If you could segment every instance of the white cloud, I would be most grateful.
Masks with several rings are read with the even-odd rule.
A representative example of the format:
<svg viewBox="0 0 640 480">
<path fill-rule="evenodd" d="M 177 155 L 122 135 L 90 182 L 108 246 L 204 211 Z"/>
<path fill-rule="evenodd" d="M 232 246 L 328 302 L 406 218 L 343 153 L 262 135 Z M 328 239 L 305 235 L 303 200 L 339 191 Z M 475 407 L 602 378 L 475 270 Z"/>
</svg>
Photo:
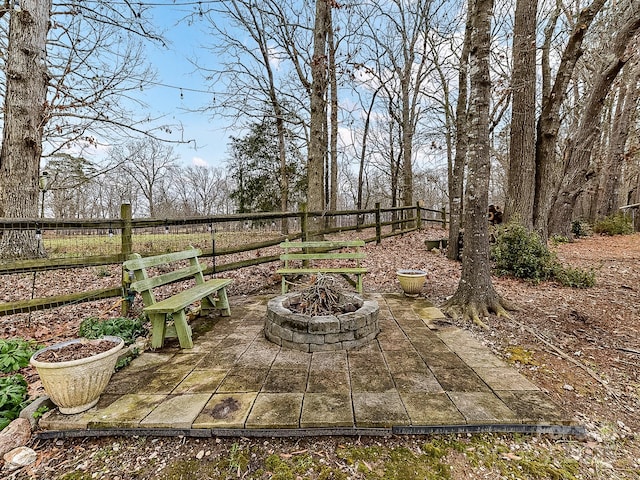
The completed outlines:
<svg viewBox="0 0 640 480">
<path fill-rule="evenodd" d="M 204 167 L 208 167 L 208 162 L 207 162 L 203 159 L 200 157 L 193 157 L 192 160 L 192 164 L 196 166 Z"/>
</svg>

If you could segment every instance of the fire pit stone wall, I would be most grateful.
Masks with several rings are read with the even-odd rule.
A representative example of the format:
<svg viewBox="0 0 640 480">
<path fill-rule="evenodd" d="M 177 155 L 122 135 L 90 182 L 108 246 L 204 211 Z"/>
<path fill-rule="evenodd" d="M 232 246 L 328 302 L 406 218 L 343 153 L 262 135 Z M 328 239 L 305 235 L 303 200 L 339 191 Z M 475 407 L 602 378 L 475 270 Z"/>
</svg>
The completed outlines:
<svg viewBox="0 0 640 480">
<path fill-rule="evenodd" d="M 287 308 L 290 297 L 297 295 L 295 293 L 276 297 L 268 302 L 264 333 L 267 339 L 284 347 L 308 352 L 323 351 L 347 350 L 365 345 L 375 339 L 380 330 L 378 323 L 379 305 L 374 301 L 362 300 L 354 294 L 352 301 L 362 306 L 353 312 L 335 315 L 311 316 L 293 312 Z"/>
</svg>

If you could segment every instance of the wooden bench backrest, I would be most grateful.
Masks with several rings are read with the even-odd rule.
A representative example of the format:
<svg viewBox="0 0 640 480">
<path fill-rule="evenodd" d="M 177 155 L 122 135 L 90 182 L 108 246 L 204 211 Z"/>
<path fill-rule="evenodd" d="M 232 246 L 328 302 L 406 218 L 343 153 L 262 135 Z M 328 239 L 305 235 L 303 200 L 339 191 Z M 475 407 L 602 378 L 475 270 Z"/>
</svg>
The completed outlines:
<svg viewBox="0 0 640 480">
<path fill-rule="evenodd" d="M 138 254 L 132 254 L 129 260 L 125 261 L 123 264 L 124 269 L 133 273 L 133 277 L 131 281 L 130 289 L 141 294 L 145 305 L 147 306 L 155 303 L 155 298 L 153 294 L 153 288 L 169 284 L 180 280 L 194 278 L 197 285 L 205 282 L 202 272 L 203 270 L 199 262 L 198 257 L 202 252 L 198 249 L 191 249 L 184 251 L 147 257 L 142 257 Z M 189 265 L 150 277 L 147 271 L 147 268 L 170 264 L 183 261 L 189 259 Z"/>
<path fill-rule="evenodd" d="M 365 254 L 359 250 L 366 244 L 361 240 L 354 240 L 352 241 L 317 241 L 303 242 L 299 241 L 293 242 L 284 242 L 279 245 L 285 252 L 279 257 L 284 263 L 285 268 L 289 267 L 289 261 L 294 260 L 322 260 L 345 259 L 356 260 L 356 264 L 359 268 L 361 259 L 365 258 Z M 331 252 L 332 249 L 351 248 L 356 249 L 353 251 Z M 297 250 L 291 254 L 290 250 Z M 313 249 L 319 249 L 314 252 Z"/>
</svg>

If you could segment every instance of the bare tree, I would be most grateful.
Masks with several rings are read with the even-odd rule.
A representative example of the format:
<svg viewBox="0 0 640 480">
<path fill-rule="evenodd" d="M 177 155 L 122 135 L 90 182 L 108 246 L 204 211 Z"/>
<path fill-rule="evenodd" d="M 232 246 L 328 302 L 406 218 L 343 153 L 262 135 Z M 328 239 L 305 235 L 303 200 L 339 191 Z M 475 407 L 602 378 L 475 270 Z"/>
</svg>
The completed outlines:
<svg viewBox="0 0 640 480">
<path fill-rule="evenodd" d="M 559 17 L 555 14 L 551 16 L 549 27 L 545 30 L 546 37 L 543 49 L 542 109 L 537 122 L 536 149 L 536 170 L 533 221 L 534 227 L 546 239 L 548 235 L 548 221 L 555 193 L 562 173 L 558 166 L 556 146 L 558 141 L 558 135 L 561 125 L 561 108 L 566 98 L 568 86 L 571 80 L 576 65 L 583 53 L 582 45 L 585 36 L 593 20 L 607 0 L 594 0 L 591 4 L 581 10 L 566 44 L 552 86 L 550 77 L 551 73 L 549 54 L 551 38 L 555 33 L 555 23 Z"/>
<path fill-rule="evenodd" d="M 624 68 L 629 72 L 626 79 L 622 82 L 619 92 L 613 123 L 606 164 L 603 173 L 603 187 L 598 198 L 597 217 L 605 217 L 616 213 L 619 207 L 624 205 L 626 199 L 622 194 L 622 189 L 625 170 L 625 162 L 626 146 L 631 133 L 632 124 L 638 113 L 640 94 L 640 60 L 636 59 L 635 64 L 629 64 Z"/>
<path fill-rule="evenodd" d="M 595 173 L 591 167 L 591 150 L 601 131 L 601 115 L 603 104 L 617 75 L 638 49 L 638 44 L 634 40 L 640 30 L 640 10 L 632 6 L 629 10 L 630 17 L 613 38 L 611 44 L 611 59 L 596 76 L 593 86 L 586 102 L 578 130 L 571 138 L 565 155 L 566 159 L 563 178 L 549 218 L 549 232 L 570 236 L 572 215 L 576 200 L 587 184 L 594 179 Z"/>
<path fill-rule="evenodd" d="M 536 30 L 537 0 L 518 0 L 516 4 L 513 43 L 513 67 L 511 79 L 512 100 L 509 153 L 509 162 L 507 194 L 505 209 L 506 219 L 517 218 L 529 229 L 533 229 L 533 210 L 535 189 L 536 81 Z"/>
<path fill-rule="evenodd" d="M 490 274 L 488 224 L 486 220 L 490 170 L 489 133 L 489 107 L 491 84 L 489 69 L 490 31 L 493 0 L 476 0 L 472 2 L 473 10 L 469 13 L 467 21 L 472 24 L 470 59 L 470 99 L 469 118 L 470 126 L 468 152 L 468 178 L 465 193 L 465 228 L 461 280 L 455 293 L 445 304 L 443 308 L 449 314 L 456 317 L 460 316 L 482 326 L 486 326 L 480 317 L 488 316 L 490 311 L 500 315 L 507 315 L 506 308 L 510 308 L 494 289 Z"/>
<path fill-rule="evenodd" d="M 121 165 L 122 172 L 130 177 L 138 187 L 142 196 L 146 199 L 149 217 L 156 216 L 156 207 L 159 200 L 167 190 L 168 186 L 166 182 L 176 167 L 177 158 L 171 146 L 149 137 L 144 137 L 137 140 L 131 141 L 122 146 L 114 148 L 110 154 L 113 161 Z"/>
</svg>

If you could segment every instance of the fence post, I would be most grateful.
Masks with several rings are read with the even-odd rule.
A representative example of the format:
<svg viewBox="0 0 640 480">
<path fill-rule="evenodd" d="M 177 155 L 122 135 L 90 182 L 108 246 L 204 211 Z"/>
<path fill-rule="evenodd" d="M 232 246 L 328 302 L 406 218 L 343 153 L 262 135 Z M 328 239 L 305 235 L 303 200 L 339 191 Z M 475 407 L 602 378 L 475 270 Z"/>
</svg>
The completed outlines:
<svg viewBox="0 0 640 480">
<path fill-rule="evenodd" d="M 375 205 L 376 212 L 375 212 L 376 234 L 376 244 L 380 244 L 381 242 L 382 229 L 381 222 L 381 211 L 380 202 L 376 202 Z"/>
<path fill-rule="evenodd" d="M 122 261 L 126 260 L 132 252 L 132 211 L 131 204 L 121 204 L 121 208 L 120 215 L 123 222 L 121 233 L 121 253 Z M 132 279 L 129 278 L 129 274 L 122 269 L 122 278 L 123 294 L 121 308 L 122 316 L 126 316 L 130 308 L 129 290 L 128 286 Z"/>
<path fill-rule="evenodd" d="M 299 213 L 300 217 L 301 233 L 301 237 L 302 241 L 308 241 L 308 211 L 306 203 L 302 203 L 300 207 L 300 211 Z"/>
<path fill-rule="evenodd" d="M 443 206 L 441 211 L 442 219 L 442 227 L 443 229 L 446 228 L 447 224 L 446 215 L 446 206 Z"/>
<path fill-rule="evenodd" d="M 420 230 L 422 226 L 421 209 L 421 204 L 419 200 L 416 203 L 416 226 L 418 230 Z"/>
</svg>

